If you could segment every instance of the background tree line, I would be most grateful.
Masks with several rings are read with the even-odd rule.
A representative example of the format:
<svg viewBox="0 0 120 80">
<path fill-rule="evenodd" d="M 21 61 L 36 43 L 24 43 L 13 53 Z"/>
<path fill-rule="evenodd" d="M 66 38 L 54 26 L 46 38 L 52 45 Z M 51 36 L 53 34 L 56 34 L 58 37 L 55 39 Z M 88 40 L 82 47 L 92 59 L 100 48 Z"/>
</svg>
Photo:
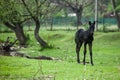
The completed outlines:
<svg viewBox="0 0 120 80">
<path fill-rule="evenodd" d="M 16 36 L 19 41 L 20 45 L 26 45 L 26 44 L 29 39 L 27 35 L 25 35 L 23 28 L 25 23 L 30 21 L 30 19 L 35 26 L 34 33 L 35 38 L 39 44 L 43 47 L 49 47 L 49 46 L 41 37 L 39 33 L 42 22 L 44 20 L 50 19 L 51 20 L 50 23 L 51 29 L 52 31 L 53 22 L 53 18 L 59 16 L 61 16 L 60 17 L 64 15 L 65 17 L 69 17 L 68 14 L 71 13 L 75 13 L 76 15 L 76 25 L 78 30 L 78 26 L 80 26 L 84 24 L 81 19 L 84 18 L 86 18 L 86 21 L 90 19 L 87 18 L 92 17 L 94 17 L 94 13 L 95 9 L 94 10 L 95 4 L 94 0 L 58 0 L 0 0 L 0 23 L 5 25 L 6 27 L 10 29 L 14 32 Z M 111 13 L 115 15 L 118 25 L 118 29 L 120 29 L 120 19 L 119 15 L 120 9 L 120 1 L 118 0 L 98 0 L 98 16 L 104 18 L 104 15 L 108 13 Z"/>
</svg>

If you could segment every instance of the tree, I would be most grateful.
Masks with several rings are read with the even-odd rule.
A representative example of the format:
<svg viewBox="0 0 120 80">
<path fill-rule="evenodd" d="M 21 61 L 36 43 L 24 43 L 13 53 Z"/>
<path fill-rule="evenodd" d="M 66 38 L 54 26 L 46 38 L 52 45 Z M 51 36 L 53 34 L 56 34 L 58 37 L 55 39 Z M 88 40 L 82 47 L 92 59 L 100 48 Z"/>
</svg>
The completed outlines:
<svg viewBox="0 0 120 80">
<path fill-rule="evenodd" d="M 51 24 L 50 25 L 50 31 L 54 30 L 53 29 L 53 22 L 55 21 L 53 21 L 55 17 L 62 16 L 61 12 L 62 10 L 62 8 L 58 6 L 55 4 L 50 6 L 52 7 L 52 10 L 51 8 L 52 12 L 48 12 L 46 16 L 45 14 L 46 17 L 44 18 L 45 22 L 46 23 Z M 55 5 L 55 6 L 54 7 L 54 5 Z M 46 21 L 47 21 L 48 22 L 46 22 Z"/>
<path fill-rule="evenodd" d="M 57 6 L 56 5 L 51 3 L 49 0 L 31 0 L 33 1 L 25 0 L 21 0 L 28 13 L 32 18 L 35 24 L 35 26 L 34 35 L 36 39 L 39 43 L 41 46 L 41 47 L 46 48 L 44 47 L 49 47 L 49 46 L 39 35 L 39 31 L 41 26 L 41 22 L 43 18 L 45 18 L 48 14 L 53 13 L 54 9 L 53 7 Z"/>
<path fill-rule="evenodd" d="M 50 29 L 52 32 L 53 28 L 53 20 L 56 15 L 56 13 L 60 12 L 61 11 L 61 7 L 55 7 L 54 9 L 56 10 L 51 14 L 50 15 Z"/>
<path fill-rule="evenodd" d="M 110 14 L 111 13 L 112 13 L 113 17 L 115 13 L 115 17 L 117 21 L 118 29 L 120 29 L 120 18 L 119 14 L 120 10 L 120 1 L 118 0 L 102 0 L 99 2 L 102 2 L 98 5 L 100 6 L 100 10 L 99 10 L 101 13 L 103 17 L 103 23 L 104 25 L 104 18 L 105 14 L 106 16 Z M 104 27 L 102 28 L 105 28 L 105 26 L 103 25 Z M 111 4 L 112 1 L 112 6 Z"/>
<path fill-rule="evenodd" d="M 16 4 L 18 3 L 13 0 L 0 0 L 1 5 L 0 6 L 0 16 L 1 22 L 13 31 L 14 31 L 15 34 L 17 38 L 20 43 L 20 45 L 25 45 L 27 40 L 27 38 L 25 34 L 24 35 L 23 27 L 23 23 L 29 18 L 21 15 L 21 13 L 24 11 L 20 11 L 20 7 L 17 7 L 20 5 Z"/>
<path fill-rule="evenodd" d="M 120 29 L 120 18 L 118 13 L 116 1 L 114 0 L 112 0 L 113 7 L 116 19 L 117 21 L 119 31 Z"/>
<path fill-rule="evenodd" d="M 77 23 L 77 28 L 78 30 L 78 26 L 81 25 L 82 25 L 82 24 L 81 20 L 84 7 L 86 7 L 92 4 L 93 2 L 93 0 L 50 0 L 53 2 L 59 5 L 59 6 L 63 6 L 68 8 L 72 10 L 76 15 L 77 20 L 76 25 Z"/>
</svg>

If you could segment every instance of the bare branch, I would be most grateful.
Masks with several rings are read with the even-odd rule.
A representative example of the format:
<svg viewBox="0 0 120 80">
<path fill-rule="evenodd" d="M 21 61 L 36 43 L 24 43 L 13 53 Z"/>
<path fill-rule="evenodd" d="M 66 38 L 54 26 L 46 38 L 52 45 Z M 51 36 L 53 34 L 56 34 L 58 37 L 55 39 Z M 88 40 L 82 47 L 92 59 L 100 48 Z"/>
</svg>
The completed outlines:
<svg viewBox="0 0 120 80">
<path fill-rule="evenodd" d="M 33 19 L 34 17 L 32 13 L 29 9 L 27 5 L 24 0 L 22 0 L 23 4 L 27 10 L 30 15 L 30 17 L 31 15 Z"/>
<path fill-rule="evenodd" d="M 38 9 L 39 10 L 38 4 L 38 0 L 35 0 L 36 4 L 36 15 L 37 17 L 39 13 Z"/>
<path fill-rule="evenodd" d="M 93 4 L 93 2 L 95 1 L 91 0 L 88 2 L 89 1 L 84 2 L 83 7 L 83 8 L 86 7 L 91 6 L 89 5 Z"/>
</svg>

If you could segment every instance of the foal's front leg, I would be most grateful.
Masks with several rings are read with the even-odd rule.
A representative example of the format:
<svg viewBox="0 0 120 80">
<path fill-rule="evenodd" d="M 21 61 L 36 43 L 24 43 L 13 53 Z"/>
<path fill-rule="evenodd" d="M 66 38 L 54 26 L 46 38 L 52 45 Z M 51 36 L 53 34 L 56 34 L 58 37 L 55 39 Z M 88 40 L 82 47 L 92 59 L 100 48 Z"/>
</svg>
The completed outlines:
<svg viewBox="0 0 120 80">
<path fill-rule="evenodd" d="M 89 46 L 90 56 L 92 67 L 94 64 L 93 65 L 92 53 L 92 43 L 89 43 Z"/>
<path fill-rule="evenodd" d="M 77 43 L 76 46 L 76 50 L 77 58 L 77 62 L 80 63 L 80 59 L 79 56 L 80 58 L 79 54 L 81 46 L 82 46 L 82 41 L 81 43 Z"/>
</svg>

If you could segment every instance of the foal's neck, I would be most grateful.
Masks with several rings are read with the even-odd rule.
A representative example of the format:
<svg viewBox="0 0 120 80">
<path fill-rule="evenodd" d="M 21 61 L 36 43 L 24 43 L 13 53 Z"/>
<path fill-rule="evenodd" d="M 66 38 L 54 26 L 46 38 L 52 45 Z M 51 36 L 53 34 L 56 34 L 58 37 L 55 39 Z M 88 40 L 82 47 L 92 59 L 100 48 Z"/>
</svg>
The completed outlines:
<svg viewBox="0 0 120 80">
<path fill-rule="evenodd" d="M 85 32 L 87 32 L 89 36 L 93 36 L 94 34 L 94 32 L 90 33 L 90 29 L 89 29 Z"/>
</svg>

